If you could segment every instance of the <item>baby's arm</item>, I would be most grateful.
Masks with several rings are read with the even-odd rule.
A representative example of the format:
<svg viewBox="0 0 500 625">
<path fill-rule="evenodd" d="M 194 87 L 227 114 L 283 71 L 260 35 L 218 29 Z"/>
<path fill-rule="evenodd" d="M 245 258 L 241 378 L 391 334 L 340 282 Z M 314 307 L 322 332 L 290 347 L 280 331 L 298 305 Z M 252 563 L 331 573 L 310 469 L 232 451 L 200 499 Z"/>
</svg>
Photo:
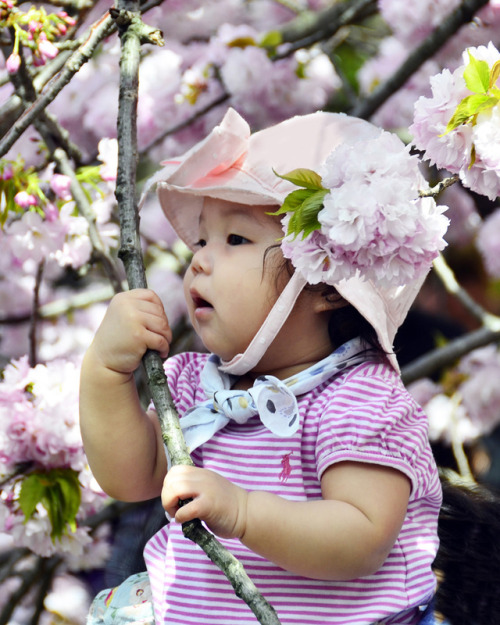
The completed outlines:
<svg viewBox="0 0 500 625">
<path fill-rule="evenodd" d="M 157 350 L 163 356 L 167 355 L 171 338 L 171 333 L 162 303 L 153 291 L 142 289 L 137 289 L 114 296 L 90 347 L 86 352 L 82 366 L 80 388 L 80 422 L 85 451 L 94 475 L 101 486 L 110 496 L 127 501 L 148 499 L 159 495 L 166 470 L 166 461 L 157 419 L 143 410 L 140 403 L 133 374 L 147 348 Z"/>
<path fill-rule="evenodd" d="M 167 477 L 162 495 L 163 505 L 180 523 L 195 517 L 203 519 L 218 536 L 240 538 L 243 543 L 255 552 L 285 569 L 306 577 L 329 580 L 349 580 L 375 573 L 381 566 L 395 543 L 403 523 L 410 493 L 410 482 L 405 475 L 391 468 L 352 462 L 345 462 L 331 466 L 324 474 L 322 480 L 323 499 L 318 501 L 294 502 L 263 491 L 248 492 L 213 472 L 191 467 L 174 467 Z M 193 498 L 192 502 L 177 510 L 177 500 Z"/>
</svg>

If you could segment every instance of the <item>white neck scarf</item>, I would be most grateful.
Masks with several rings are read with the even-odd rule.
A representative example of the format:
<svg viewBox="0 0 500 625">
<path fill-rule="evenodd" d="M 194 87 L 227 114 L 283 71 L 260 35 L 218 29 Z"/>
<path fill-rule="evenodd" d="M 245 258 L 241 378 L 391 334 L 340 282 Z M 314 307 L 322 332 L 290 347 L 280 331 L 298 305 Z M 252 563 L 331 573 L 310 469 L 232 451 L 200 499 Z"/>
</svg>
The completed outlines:
<svg viewBox="0 0 500 625">
<path fill-rule="evenodd" d="M 271 432 L 281 437 L 291 437 L 300 426 L 298 405 L 296 397 L 307 392 L 351 366 L 370 359 L 371 351 L 364 346 L 362 340 L 358 337 L 344 344 L 326 358 L 293 376 L 283 380 L 267 375 L 259 376 L 249 390 L 230 390 L 237 377 L 221 372 L 218 368 L 220 361 L 219 357 L 212 354 L 207 361 L 200 377 L 200 383 L 207 397 L 207 401 L 192 407 L 179 421 L 190 453 L 211 438 L 231 420 L 239 423 L 246 423 L 252 416 L 259 415 L 261 421 Z"/>
</svg>

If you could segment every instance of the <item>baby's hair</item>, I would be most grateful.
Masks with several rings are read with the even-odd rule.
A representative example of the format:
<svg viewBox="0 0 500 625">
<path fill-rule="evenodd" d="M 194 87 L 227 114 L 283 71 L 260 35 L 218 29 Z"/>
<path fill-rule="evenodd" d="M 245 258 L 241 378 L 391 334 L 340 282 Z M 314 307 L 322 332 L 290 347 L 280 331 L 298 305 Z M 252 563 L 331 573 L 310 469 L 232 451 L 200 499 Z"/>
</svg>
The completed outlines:
<svg viewBox="0 0 500 625">
<path fill-rule="evenodd" d="M 319 292 L 328 302 L 341 304 L 331 312 L 328 324 L 328 331 L 334 349 L 359 335 L 368 348 L 375 351 L 383 358 L 387 355 L 379 343 L 376 332 L 369 322 L 361 315 L 355 307 L 342 297 L 334 287 L 323 283 L 314 285 L 308 284 L 303 288 L 308 291 Z M 276 279 L 276 288 L 278 293 L 279 291 L 281 277 L 285 274 L 291 277 L 294 271 L 293 265 L 289 259 L 283 258 L 277 266 Z M 266 249 L 263 261 L 263 272 L 266 268 L 266 263 L 271 252 L 280 249 L 280 244 L 275 244 Z"/>
<path fill-rule="evenodd" d="M 477 485 L 458 484 L 456 479 L 450 478 L 451 473 L 444 473 L 441 477 L 443 489 L 443 504 L 439 518 L 439 532 L 440 546 L 434 565 L 440 580 L 436 597 L 436 609 L 453 625 L 497 625 L 500 617 L 500 500 L 497 494 L 484 487 Z"/>
</svg>

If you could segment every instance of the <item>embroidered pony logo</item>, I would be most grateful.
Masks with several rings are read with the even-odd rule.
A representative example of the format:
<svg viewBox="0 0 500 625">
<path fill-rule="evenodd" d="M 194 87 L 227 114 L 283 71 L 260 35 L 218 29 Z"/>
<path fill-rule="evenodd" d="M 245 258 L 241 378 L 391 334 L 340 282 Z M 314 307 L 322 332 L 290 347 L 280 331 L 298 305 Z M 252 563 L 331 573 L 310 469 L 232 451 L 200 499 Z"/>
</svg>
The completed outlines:
<svg viewBox="0 0 500 625">
<path fill-rule="evenodd" d="M 287 481 L 291 473 L 291 469 L 290 458 L 293 452 L 283 455 L 281 462 L 282 469 L 279 475 L 279 480 L 283 483 Z"/>
</svg>

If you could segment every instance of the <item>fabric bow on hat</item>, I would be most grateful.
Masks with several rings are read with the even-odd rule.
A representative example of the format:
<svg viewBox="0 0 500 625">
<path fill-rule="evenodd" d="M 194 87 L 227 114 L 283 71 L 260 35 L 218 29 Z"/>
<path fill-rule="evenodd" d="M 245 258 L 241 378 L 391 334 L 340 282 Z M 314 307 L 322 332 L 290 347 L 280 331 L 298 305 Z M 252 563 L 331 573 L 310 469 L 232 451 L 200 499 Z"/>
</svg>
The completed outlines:
<svg viewBox="0 0 500 625">
<path fill-rule="evenodd" d="M 230 420 L 243 424 L 256 415 L 271 432 L 280 437 L 290 437 L 296 432 L 300 424 L 299 410 L 296 396 L 306 393 L 346 368 L 369 359 L 370 350 L 365 348 L 360 338 L 356 338 L 343 345 L 330 355 L 316 364 L 285 380 L 281 380 L 273 376 L 260 376 L 249 390 L 230 390 L 236 377 L 224 373 L 219 370 L 220 359 L 213 354 L 209 357 L 201 374 L 200 383 L 208 399 L 204 402 L 191 408 L 179 421 L 190 453 L 208 440 L 219 430 L 226 426 Z"/>
</svg>

